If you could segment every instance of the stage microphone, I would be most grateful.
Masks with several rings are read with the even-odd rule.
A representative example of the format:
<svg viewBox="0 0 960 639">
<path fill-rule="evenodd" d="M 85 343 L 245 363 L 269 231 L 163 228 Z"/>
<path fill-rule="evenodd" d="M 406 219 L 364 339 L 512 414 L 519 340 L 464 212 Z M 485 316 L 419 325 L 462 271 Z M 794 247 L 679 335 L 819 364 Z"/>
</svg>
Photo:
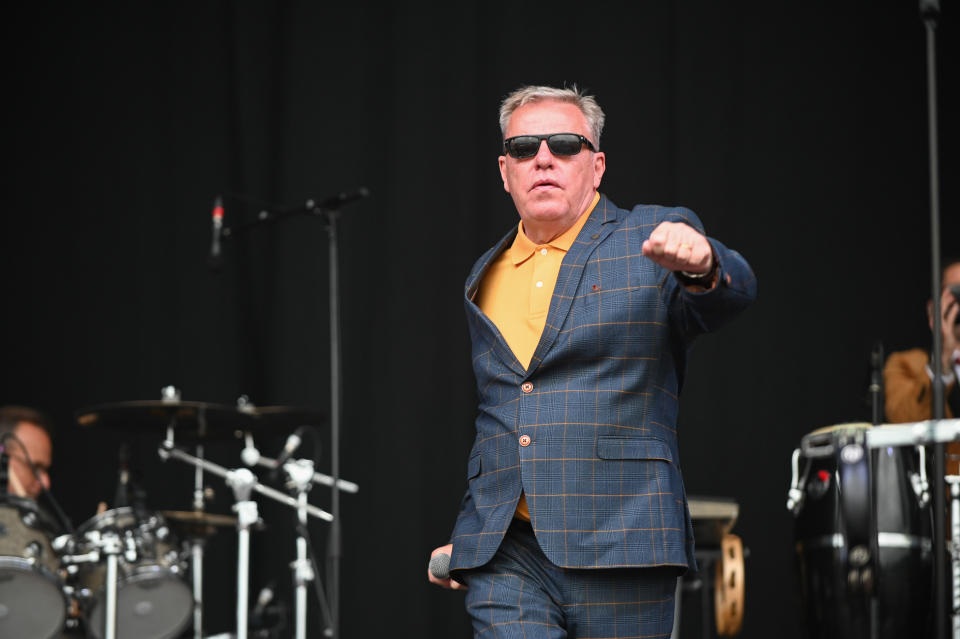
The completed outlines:
<svg viewBox="0 0 960 639">
<path fill-rule="evenodd" d="M 219 269 L 222 263 L 221 250 L 221 241 L 223 230 L 223 221 L 224 211 L 222 197 L 218 195 L 215 199 L 212 211 L 212 238 L 209 259 L 210 266 L 215 270 Z"/>
<path fill-rule="evenodd" d="M 276 465 L 271 474 L 275 477 L 293 454 L 299 447 L 302 442 L 302 427 L 296 430 L 288 437 L 284 446 L 280 454 L 276 460 Z"/>
<path fill-rule="evenodd" d="M 257 597 L 256 604 L 251 613 L 251 621 L 256 624 L 260 623 L 268 605 L 270 604 L 274 597 L 273 584 L 270 584 L 262 588 Z"/>
<path fill-rule="evenodd" d="M 450 578 L 449 568 L 451 557 L 449 554 L 444 553 L 440 553 L 430 558 L 429 571 L 434 578 L 441 580 L 445 580 Z"/>
</svg>

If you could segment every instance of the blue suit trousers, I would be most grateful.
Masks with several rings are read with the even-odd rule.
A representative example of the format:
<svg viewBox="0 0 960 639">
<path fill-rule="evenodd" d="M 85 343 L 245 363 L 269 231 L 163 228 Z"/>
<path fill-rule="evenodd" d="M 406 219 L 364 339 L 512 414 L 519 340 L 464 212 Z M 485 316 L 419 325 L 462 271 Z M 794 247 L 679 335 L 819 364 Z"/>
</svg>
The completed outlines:
<svg viewBox="0 0 960 639">
<path fill-rule="evenodd" d="M 467 585 L 466 604 L 477 638 L 488 639 L 615 639 L 669 639 L 673 626 L 676 583 L 679 571 L 674 567 L 591 569 L 567 569 L 552 564 L 541 550 L 530 524 L 514 519 L 492 561 L 482 566 L 463 571 L 457 576 Z"/>
</svg>

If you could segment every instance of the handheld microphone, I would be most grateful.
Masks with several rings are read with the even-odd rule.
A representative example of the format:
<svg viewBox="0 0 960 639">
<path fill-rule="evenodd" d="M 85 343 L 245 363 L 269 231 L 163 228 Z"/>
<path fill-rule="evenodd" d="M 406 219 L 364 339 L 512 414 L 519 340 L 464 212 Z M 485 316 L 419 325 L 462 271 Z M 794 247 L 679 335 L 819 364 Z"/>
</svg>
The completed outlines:
<svg viewBox="0 0 960 639">
<path fill-rule="evenodd" d="M 215 199 L 212 211 L 212 238 L 209 258 L 209 262 L 212 268 L 218 269 L 222 263 L 221 250 L 221 239 L 223 232 L 223 221 L 224 211 L 222 198 L 219 194 Z"/>
<path fill-rule="evenodd" d="M 429 563 L 429 571 L 433 577 L 439 580 L 445 580 L 450 577 L 449 568 L 451 557 L 449 554 L 444 553 L 440 553 L 433 556 Z"/>
</svg>

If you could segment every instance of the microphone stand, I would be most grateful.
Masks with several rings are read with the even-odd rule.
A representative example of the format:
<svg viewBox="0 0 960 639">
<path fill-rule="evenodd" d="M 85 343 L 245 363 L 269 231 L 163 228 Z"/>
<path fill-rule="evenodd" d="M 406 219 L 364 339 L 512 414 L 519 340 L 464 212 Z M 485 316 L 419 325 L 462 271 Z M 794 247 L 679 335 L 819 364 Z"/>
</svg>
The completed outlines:
<svg viewBox="0 0 960 639">
<path fill-rule="evenodd" d="M 338 209 L 332 208 L 325 211 L 328 232 L 330 340 L 331 454 L 331 472 L 332 476 L 331 497 L 331 508 L 333 520 L 328 538 L 327 561 L 327 582 L 329 590 L 328 596 L 332 622 L 328 636 L 336 639 L 340 637 L 339 629 L 340 611 L 339 607 L 340 595 L 340 563 L 342 552 L 340 513 L 340 491 L 337 486 L 340 478 L 339 469 L 341 401 L 342 397 L 341 377 L 342 373 L 340 343 L 339 278 L 337 222 L 340 214 Z"/>
<path fill-rule="evenodd" d="M 941 307 L 939 177 L 937 109 L 936 56 L 935 30 L 939 13 L 939 0 L 919 0 L 919 7 L 926 33 L 926 49 L 930 193 L 931 253 L 932 272 L 933 342 L 932 418 L 935 422 L 944 418 L 944 386 L 942 374 L 942 326 Z M 943 443 L 939 442 L 934 445 L 933 511 L 934 519 L 933 541 L 935 638 L 942 639 L 947 638 L 945 515 L 945 448 Z"/>
<path fill-rule="evenodd" d="M 263 224 L 276 222 L 294 215 L 306 214 L 325 217 L 328 235 L 330 342 L 331 460 L 331 503 L 332 519 L 327 548 L 327 575 L 329 608 L 332 622 L 325 635 L 334 639 L 339 639 L 340 565 L 342 553 L 342 529 L 340 521 L 340 497 L 339 482 L 342 385 L 340 306 L 337 224 L 342 206 L 369 196 L 368 188 L 362 187 L 353 192 L 342 192 L 319 202 L 309 199 L 302 205 L 286 208 L 275 208 L 272 212 L 264 209 L 258 213 L 257 219 L 234 227 L 222 227 L 222 235 L 225 239 Z"/>
</svg>

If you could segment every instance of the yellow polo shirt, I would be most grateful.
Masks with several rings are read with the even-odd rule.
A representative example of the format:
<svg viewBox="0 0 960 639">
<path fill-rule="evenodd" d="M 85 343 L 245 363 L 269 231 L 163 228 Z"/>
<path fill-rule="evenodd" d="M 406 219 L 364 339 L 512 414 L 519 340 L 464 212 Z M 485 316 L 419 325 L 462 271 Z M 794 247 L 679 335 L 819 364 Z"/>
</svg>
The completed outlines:
<svg viewBox="0 0 960 639">
<path fill-rule="evenodd" d="M 514 243 L 492 263 L 483 278 L 475 299 L 478 306 L 496 326 L 522 366 L 528 367 L 541 338 L 562 261 L 599 200 L 599 192 L 590 206 L 567 231 L 546 244 L 535 244 L 525 235 L 521 221 Z M 522 493 L 515 516 L 526 521 L 530 519 L 525 497 Z"/>
</svg>

